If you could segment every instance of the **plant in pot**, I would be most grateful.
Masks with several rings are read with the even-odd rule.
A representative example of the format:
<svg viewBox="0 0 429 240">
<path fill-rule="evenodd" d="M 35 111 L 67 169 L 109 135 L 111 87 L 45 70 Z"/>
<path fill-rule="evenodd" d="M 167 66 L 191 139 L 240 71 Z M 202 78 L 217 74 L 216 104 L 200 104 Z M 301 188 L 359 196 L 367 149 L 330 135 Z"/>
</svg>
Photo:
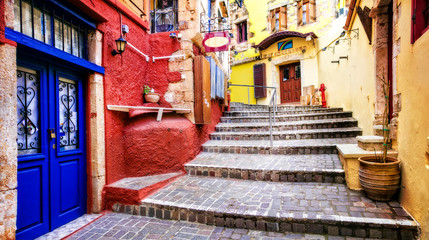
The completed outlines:
<svg viewBox="0 0 429 240">
<path fill-rule="evenodd" d="M 150 86 L 144 85 L 144 98 L 146 102 L 153 103 L 157 103 L 159 101 L 160 97 L 159 93 L 155 93 L 153 88 L 148 87 Z"/>
<path fill-rule="evenodd" d="M 378 201 L 390 201 L 400 187 L 400 171 L 399 167 L 400 161 L 395 158 L 387 156 L 388 147 L 390 142 L 389 131 L 389 95 L 390 83 L 383 77 L 378 77 L 383 84 L 383 91 L 385 99 L 385 108 L 383 114 L 383 140 L 382 155 L 380 156 L 376 154 L 359 158 L 359 182 L 366 193 L 368 198 Z"/>
</svg>

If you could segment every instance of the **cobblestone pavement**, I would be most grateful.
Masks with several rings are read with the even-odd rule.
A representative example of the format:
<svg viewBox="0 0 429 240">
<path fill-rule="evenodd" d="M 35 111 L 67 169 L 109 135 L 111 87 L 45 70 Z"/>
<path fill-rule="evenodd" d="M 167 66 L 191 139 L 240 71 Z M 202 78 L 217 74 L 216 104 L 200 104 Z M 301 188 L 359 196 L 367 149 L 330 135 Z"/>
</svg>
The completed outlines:
<svg viewBox="0 0 429 240">
<path fill-rule="evenodd" d="M 341 163 L 337 154 L 309 155 L 266 155 L 244 154 L 239 155 L 235 154 L 212 153 L 202 152 L 193 160 L 185 165 L 187 166 L 200 167 L 227 168 L 247 170 L 262 170 L 267 171 L 271 170 L 280 171 L 303 171 L 334 172 L 332 171 L 340 172 L 344 172 Z"/>
<path fill-rule="evenodd" d="M 86 214 L 58 228 L 53 231 L 41 236 L 35 240 L 55 240 L 62 239 L 67 236 L 79 229 L 83 227 L 95 219 L 101 216 L 101 214 Z"/>
<path fill-rule="evenodd" d="M 401 207 L 398 202 L 394 201 L 387 203 L 375 202 L 366 198 L 359 192 L 349 190 L 344 184 L 324 183 L 307 183 L 297 182 L 293 183 L 285 182 L 270 182 L 256 181 L 251 184 L 245 180 L 184 176 L 142 201 L 142 204 L 156 204 L 194 210 L 210 212 L 220 212 L 228 214 L 272 218 L 289 218 L 305 220 L 331 221 L 336 220 L 344 222 L 350 222 L 381 223 L 391 225 L 403 224 L 408 225 L 416 225 Z"/>
<path fill-rule="evenodd" d="M 365 240 L 362 238 L 349 238 L 334 236 L 327 236 L 310 234 L 288 233 L 280 233 L 234 228 L 217 227 L 203 224 L 184 222 L 160 220 L 159 219 L 116 213 L 108 213 L 84 228 L 67 238 L 67 240 L 76 240 L 99 239 L 107 240 L 128 239 L 132 240 L 145 239 L 185 239 L 189 240 L 218 239 L 231 239 L 242 240 L 259 239 L 263 240 L 286 239 L 301 239 L 324 240 Z"/>
</svg>

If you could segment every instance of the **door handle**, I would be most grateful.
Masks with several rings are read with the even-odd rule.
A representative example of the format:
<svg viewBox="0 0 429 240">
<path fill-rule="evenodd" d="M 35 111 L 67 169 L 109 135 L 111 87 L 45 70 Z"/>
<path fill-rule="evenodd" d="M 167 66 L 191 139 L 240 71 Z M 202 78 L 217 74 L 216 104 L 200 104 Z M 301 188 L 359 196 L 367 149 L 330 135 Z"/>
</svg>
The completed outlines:
<svg viewBox="0 0 429 240">
<path fill-rule="evenodd" d="M 55 139 L 56 137 L 55 129 L 51 128 L 49 130 L 48 128 L 49 135 L 51 139 Z"/>
</svg>

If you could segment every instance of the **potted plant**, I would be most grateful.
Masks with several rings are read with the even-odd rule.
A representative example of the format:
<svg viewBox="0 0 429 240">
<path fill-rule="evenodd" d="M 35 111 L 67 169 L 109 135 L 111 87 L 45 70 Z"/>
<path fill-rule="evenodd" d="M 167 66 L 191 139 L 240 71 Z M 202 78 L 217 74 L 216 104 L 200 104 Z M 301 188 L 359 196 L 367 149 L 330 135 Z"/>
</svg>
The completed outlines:
<svg viewBox="0 0 429 240">
<path fill-rule="evenodd" d="M 375 154 L 371 156 L 359 157 L 359 182 L 366 193 L 368 198 L 379 201 L 390 201 L 400 187 L 400 171 L 399 167 L 400 161 L 395 158 L 387 156 L 388 146 L 390 142 L 389 129 L 389 94 L 390 84 L 384 77 L 377 77 L 383 82 L 383 91 L 386 103 L 385 104 L 385 108 L 383 114 L 383 146 L 382 157 Z"/>
<path fill-rule="evenodd" d="M 150 86 L 144 85 L 144 98 L 146 102 L 153 103 L 157 103 L 159 101 L 160 97 L 159 93 L 155 93 L 153 88 L 148 87 Z"/>
</svg>

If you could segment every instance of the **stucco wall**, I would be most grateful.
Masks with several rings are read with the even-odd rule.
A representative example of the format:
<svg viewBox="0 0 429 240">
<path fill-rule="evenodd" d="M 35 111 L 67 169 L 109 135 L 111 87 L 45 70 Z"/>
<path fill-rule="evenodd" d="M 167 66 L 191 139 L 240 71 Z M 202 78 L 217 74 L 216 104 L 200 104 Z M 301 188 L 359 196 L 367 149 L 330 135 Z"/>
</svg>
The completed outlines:
<svg viewBox="0 0 429 240">
<path fill-rule="evenodd" d="M 356 37 L 356 33 L 350 32 L 351 41 L 340 40 L 338 45 L 333 44 L 325 51 L 321 51 L 318 55 L 319 63 L 319 87 L 323 82 L 327 88 L 326 93 L 326 97 L 327 105 L 331 107 L 342 107 L 346 111 L 353 111 L 353 117 L 358 120 L 359 127 L 363 129 L 363 135 L 373 135 L 373 130 L 375 91 L 375 82 L 374 63 L 373 46 L 369 44 L 369 41 L 358 17 L 354 22 L 352 29 L 359 29 L 359 38 Z M 319 39 L 319 47 L 323 48 L 339 36 L 343 30 L 342 28 L 345 22 L 345 18 L 340 18 L 333 22 L 333 25 L 329 33 Z M 339 56 L 347 56 L 349 60 L 343 59 L 339 60 Z M 361 6 L 371 6 L 369 2 Z M 339 64 L 330 62 L 340 60 Z"/>
<path fill-rule="evenodd" d="M 423 35 L 413 44 L 411 44 L 411 1 L 395 1 L 395 8 L 398 12 L 399 16 L 397 28 L 397 38 L 395 39 L 397 59 L 396 69 L 393 70 L 397 77 L 397 93 L 401 93 L 401 104 L 402 108 L 398 117 L 398 146 L 399 158 L 402 163 L 402 186 L 400 200 L 404 208 L 409 211 L 412 215 L 421 225 L 423 235 L 421 239 L 429 239 L 429 155 L 425 155 L 428 150 L 429 124 L 429 108 L 426 103 L 429 98 L 429 81 L 427 68 L 429 64 L 429 31 Z M 397 7 L 396 2 L 400 2 L 400 8 Z"/>
</svg>

